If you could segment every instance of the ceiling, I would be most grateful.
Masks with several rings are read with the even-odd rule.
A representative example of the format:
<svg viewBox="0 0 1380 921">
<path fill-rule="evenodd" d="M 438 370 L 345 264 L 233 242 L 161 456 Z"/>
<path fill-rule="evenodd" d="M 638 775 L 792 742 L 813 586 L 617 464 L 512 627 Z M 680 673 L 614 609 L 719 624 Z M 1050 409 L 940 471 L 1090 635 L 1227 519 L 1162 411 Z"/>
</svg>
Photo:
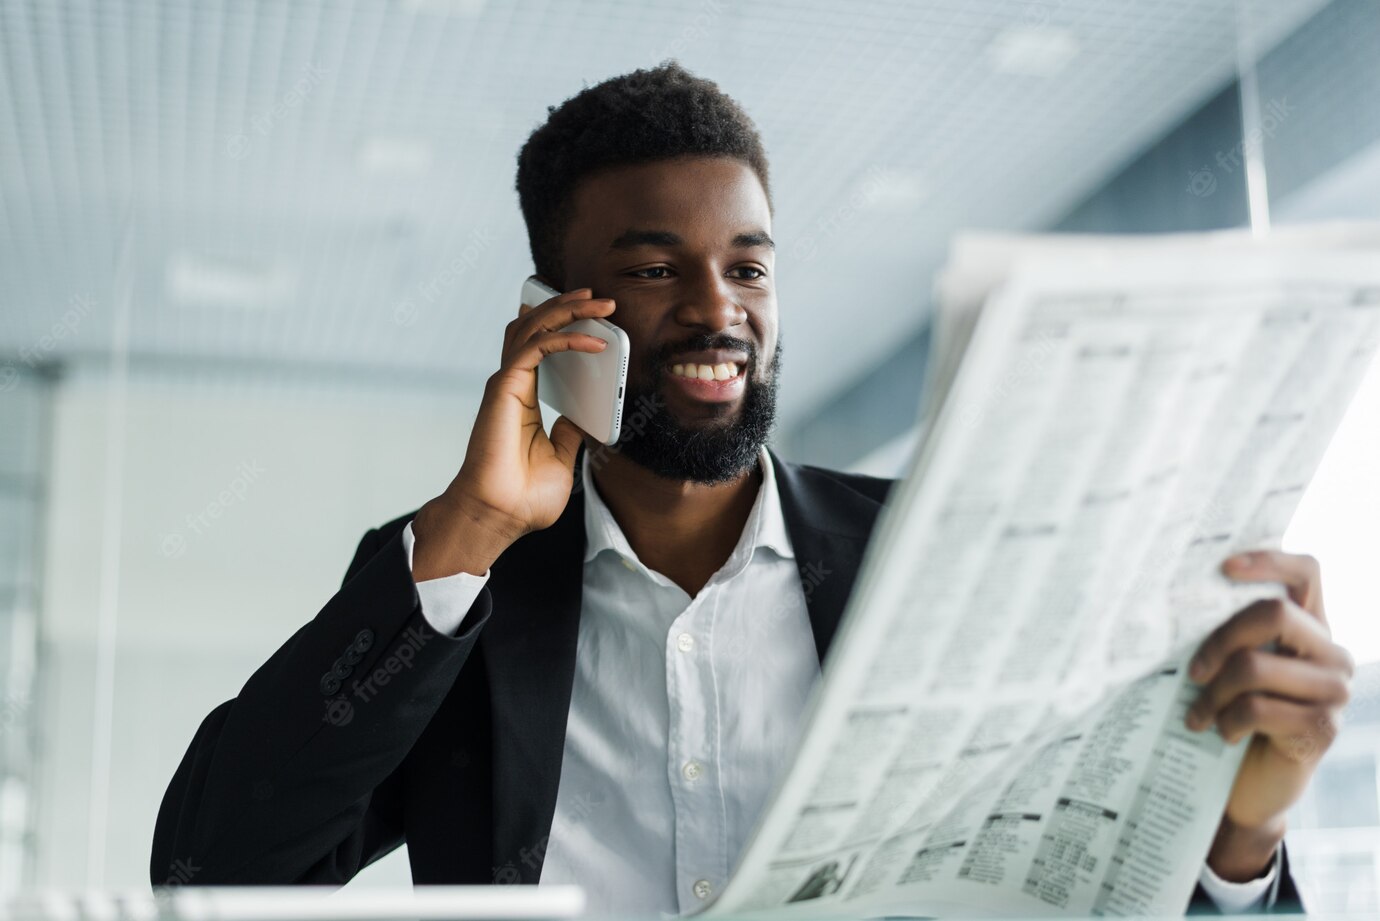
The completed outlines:
<svg viewBox="0 0 1380 921">
<path fill-rule="evenodd" d="M 948 236 L 959 227 L 1036 228 L 1056 217 L 1233 78 L 1237 51 L 1236 0 L 951 0 L 947 2 L 485 2 L 481 0 L 352 0 L 185 2 L 0 0 L 0 361 L 38 363 L 98 357 L 126 339 L 134 361 L 171 361 L 181 367 L 313 368 L 356 376 L 420 376 L 441 386 L 466 386 L 489 375 L 530 260 L 513 185 L 516 151 L 550 106 L 607 77 L 674 56 L 739 99 L 759 125 L 772 162 L 785 364 L 782 411 L 787 424 L 866 369 L 923 321 L 923 298 Z M 1324 4 L 1320 0 L 1262 0 L 1251 5 L 1257 47 L 1267 49 Z M 116 264 L 127 238 L 128 327 L 115 323 Z"/>
</svg>

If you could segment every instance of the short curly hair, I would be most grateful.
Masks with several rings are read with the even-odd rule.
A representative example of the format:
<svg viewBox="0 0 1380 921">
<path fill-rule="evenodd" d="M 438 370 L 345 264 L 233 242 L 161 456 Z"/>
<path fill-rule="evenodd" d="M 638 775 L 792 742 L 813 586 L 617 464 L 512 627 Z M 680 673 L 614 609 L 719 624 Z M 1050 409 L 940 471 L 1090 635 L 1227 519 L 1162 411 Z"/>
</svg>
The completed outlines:
<svg viewBox="0 0 1380 921">
<path fill-rule="evenodd" d="M 754 123 L 737 102 L 721 91 L 715 82 L 691 74 L 673 57 L 650 69 L 639 69 L 588 87 L 559 106 L 548 106 L 548 120 L 531 134 L 517 156 L 516 188 L 527 229 L 535 271 L 563 286 L 562 244 L 573 215 L 573 193 L 580 179 L 605 168 L 669 159 L 687 155 L 732 157 L 742 160 L 755 171 L 766 194 L 769 212 L 773 214 L 766 153 Z"/>
</svg>

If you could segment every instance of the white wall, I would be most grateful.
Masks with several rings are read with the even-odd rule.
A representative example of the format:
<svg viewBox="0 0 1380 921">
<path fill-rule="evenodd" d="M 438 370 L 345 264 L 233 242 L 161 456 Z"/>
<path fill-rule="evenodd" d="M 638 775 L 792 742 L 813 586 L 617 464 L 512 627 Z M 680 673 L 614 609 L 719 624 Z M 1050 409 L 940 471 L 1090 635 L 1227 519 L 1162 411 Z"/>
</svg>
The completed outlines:
<svg viewBox="0 0 1380 921">
<path fill-rule="evenodd" d="M 38 798 L 37 883 L 41 886 L 147 886 L 151 830 L 163 791 L 202 717 L 236 692 L 254 669 L 335 593 L 363 531 L 414 508 L 446 487 L 462 459 L 479 387 L 454 395 L 348 380 L 315 385 L 224 380 L 192 383 L 171 374 L 133 373 L 127 389 L 117 547 L 102 543 L 110 421 L 120 419 L 105 373 L 93 371 L 64 379 L 55 392 L 51 492 L 46 536 L 41 747 Z M 102 878 L 92 878 L 99 860 L 88 859 L 92 806 L 97 624 L 102 598 L 102 562 L 117 551 L 113 592 L 117 629 L 108 815 Z M 358 882 L 403 883 L 410 879 L 401 850 L 362 875 Z"/>
<path fill-rule="evenodd" d="M 44 449 L 48 442 L 48 382 L 40 375 L 6 366 L 0 369 L 0 637 L 0 900 L 23 887 L 30 869 L 29 840 L 32 783 L 35 772 L 32 743 L 37 717 L 33 707 L 36 660 L 36 629 L 39 604 L 36 565 L 47 477 Z"/>
</svg>

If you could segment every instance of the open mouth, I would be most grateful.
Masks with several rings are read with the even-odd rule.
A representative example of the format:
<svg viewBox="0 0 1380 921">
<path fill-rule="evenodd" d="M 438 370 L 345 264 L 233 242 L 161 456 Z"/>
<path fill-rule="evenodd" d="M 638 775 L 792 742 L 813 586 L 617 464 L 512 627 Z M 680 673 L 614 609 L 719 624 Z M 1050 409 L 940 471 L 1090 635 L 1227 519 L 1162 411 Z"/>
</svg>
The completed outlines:
<svg viewBox="0 0 1380 921">
<path fill-rule="evenodd" d="M 676 361 L 665 366 L 667 376 L 677 389 L 691 398 L 708 402 L 723 402 L 735 399 L 742 394 L 745 386 L 746 360 L 724 360 L 724 356 L 705 354 L 685 357 L 698 360 Z"/>
</svg>

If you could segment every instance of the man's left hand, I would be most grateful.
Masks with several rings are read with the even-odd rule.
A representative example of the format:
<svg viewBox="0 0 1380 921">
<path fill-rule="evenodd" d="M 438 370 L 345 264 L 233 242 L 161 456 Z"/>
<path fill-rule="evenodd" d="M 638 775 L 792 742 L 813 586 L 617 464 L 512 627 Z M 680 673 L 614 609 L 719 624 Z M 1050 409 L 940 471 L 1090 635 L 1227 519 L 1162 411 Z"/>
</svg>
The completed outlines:
<svg viewBox="0 0 1380 921">
<path fill-rule="evenodd" d="M 1318 562 L 1311 557 L 1272 551 L 1257 551 L 1232 557 L 1223 564 L 1223 572 L 1232 580 L 1283 583 L 1289 599 L 1259 600 L 1240 611 L 1206 638 L 1190 666 L 1190 678 L 1204 687 L 1185 718 L 1189 729 L 1202 730 L 1215 726 L 1229 744 L 1253 733 L 1207 861 L 1211 869 L 1226 881 L 1245 881 L 1262 875 L 1284 835 L 1285 812 L 1300 797 L 1319 761 L 1338 731 L 1341 711 L 1347 701 L 1354 663 L 1347 651 L 1332 641 L 1324 612 Z"/>
</svg>

